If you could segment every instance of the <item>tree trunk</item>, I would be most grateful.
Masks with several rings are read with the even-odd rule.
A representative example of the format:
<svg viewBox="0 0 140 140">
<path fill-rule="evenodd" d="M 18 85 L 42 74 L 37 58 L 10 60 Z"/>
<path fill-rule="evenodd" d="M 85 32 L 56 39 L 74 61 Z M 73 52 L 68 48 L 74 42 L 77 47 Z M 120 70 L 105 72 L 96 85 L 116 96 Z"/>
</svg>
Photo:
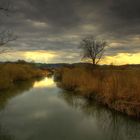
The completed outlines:
<svg viewBox="0 0 140 140">
<path fill-rule="evenodd" d="M 92 59 L 92 64 L 95 65 L 95 58 Z"/>
</svg>

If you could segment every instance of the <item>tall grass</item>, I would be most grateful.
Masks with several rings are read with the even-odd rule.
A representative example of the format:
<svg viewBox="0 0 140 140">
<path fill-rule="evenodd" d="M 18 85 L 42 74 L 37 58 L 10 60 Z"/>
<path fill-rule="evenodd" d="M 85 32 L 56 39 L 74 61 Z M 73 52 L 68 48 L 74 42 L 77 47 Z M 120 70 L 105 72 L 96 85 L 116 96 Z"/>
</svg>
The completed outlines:
<svg viewBox="0 0 140 140">
<path fill-rule="evenodd" d="M 133 116 L 140 117 L 140 85 L 139 87 L 140 79 L 140 70 L 138 69 L 127 69 L 127 68 L 123 70 L 122 69 L 102 68 L 90 68 L 78 67 L 75 67 L 71 68 L 64 68 L 59 70 L 58 72 L 61 76 L 61 81 L 59 84 L 60 87 L 65 89 L 67 90 L 71 90 L 75 91 L 81 95 L 90 98 L 94 98 L 100 102 L 110 107 L 119 111 L 127 113 L 129 115 Z"/>
<path fill-rule="evenodd" d="M 43 72 L 40 70 L 36 68 L 30 64 L 22 64 L 18 63 L 20 64 L 14 63 L 7 63 L 3 64 L 0 64 L 0 90 L 10 88 L 8 87 L 12 86 L 15 82 L 20 81 L 28 80 L 32 78 L 39 77 L 43 76 Z"/>
</svg>

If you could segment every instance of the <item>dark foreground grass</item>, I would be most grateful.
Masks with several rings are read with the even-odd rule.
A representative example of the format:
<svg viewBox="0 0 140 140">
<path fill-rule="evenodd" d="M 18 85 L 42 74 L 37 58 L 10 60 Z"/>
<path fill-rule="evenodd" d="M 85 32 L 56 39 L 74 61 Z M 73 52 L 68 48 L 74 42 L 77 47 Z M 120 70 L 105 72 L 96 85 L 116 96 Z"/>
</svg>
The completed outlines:
<svg viewBox="0 0 140 140">
<path fill-rule="evenodd" d="M 44 74 L 42 70 L 38 69 L 32 65 L 27 63 L 23 64 L 17 63 L 3 63 L 5 64 L 0 64 L 0 90 L 6 89 L 9 88 L 18 81 L 22 81 L 29 80 L 32 78 L 35 78 L 42 77 Z"/>
<path fill-rule="evenodd" d="M 138 68 L 132 68 L 126 67 L 122 69 L 117 67 L 112 68 L 108 68 L 102 67 L 104 68 L 94 67 L 88 67 L 90 68 L 84 67 L 78 67 L 74 66 L 76 67 L 58 69 L 60 70 L 56 71 L 58 72 L 61 78 L 61 82 L 58 84 L 61 88 L 74 91 L 79 94 L 88 98 L 93 98 L 100 102 L 101 103 L 108 106 L 108 107 L 119 111 L 127 114 L 130 116 L 134 116 L 140 118 L 140 69 Z"/>
</svg>

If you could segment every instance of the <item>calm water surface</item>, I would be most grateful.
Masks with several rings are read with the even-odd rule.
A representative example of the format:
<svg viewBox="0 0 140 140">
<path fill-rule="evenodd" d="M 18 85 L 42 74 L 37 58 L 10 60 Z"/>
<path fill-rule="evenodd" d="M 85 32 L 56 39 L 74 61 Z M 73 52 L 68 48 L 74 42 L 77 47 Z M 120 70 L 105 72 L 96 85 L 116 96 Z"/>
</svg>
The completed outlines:
<svg viewBox="0 0 140 140">
<path fill-rule="evenodd" d="M 57 87 L 52 78 L 46 78 L 37 82 L 31 81 L 24 83 L 20 83 L 15 87 L 13 87 L 7 91 L 0 94 L 0 140 L 140 140 L 140 121 L 133 120 L 127 117 L 111 111 L 110 110 L 100 106 L 93 102 L 88 101 L 79 97 L 74 96 L 72 93 L 69 93 L 58 88 Z"/>
</svg>

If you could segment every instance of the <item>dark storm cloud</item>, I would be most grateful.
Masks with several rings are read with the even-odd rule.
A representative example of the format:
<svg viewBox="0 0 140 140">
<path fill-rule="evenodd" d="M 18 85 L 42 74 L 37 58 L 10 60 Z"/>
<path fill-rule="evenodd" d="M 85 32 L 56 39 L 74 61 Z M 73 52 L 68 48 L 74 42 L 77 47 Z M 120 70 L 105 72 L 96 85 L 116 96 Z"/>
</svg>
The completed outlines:
<svg viewBox="0 0 140 140">
<path fill-rule="evenodd" d="M 26 0 L 22 1 L 20 0 L 14 3 L 16 4 L 17 11 L 22 12 L 23 15 L 28 19 L 42 22 L 46 22 L 53 26 L 54 28 L 57 27 L 63 28 L 63 26 L 67 27 L 72 26 L 74 26 L 79 23 L 81 19 L 79 17 L 76 13 L 75 9 L 74 8 L 73 2 L 69 0 L 34 0 Z"/>
<path fill-rule="evenodd" d="M 113 15 L 117 16 L 122 19 L 129 20 L 135 20 L 140 19 L 140 13 L 139 15 L 140 5 L 140 1 L 138 0 L 133 0 L 135 1 L 131 0 L 118 0 L 116 1 L 114 0 L 112 4 L 110 9 L 112 10 L 113 14 Z"/>
<path fill-rule="evenodd" d="M 3 22 L 5 26 L 14 29 L 15 33 L 19 36 L 18 40 L 10 44 L 18 48 L 27 49 L 38 49 L 51 50 L 58 51 L 56 50 L 69 51 L 71 50 L 75 51 L 75 49 L 78 45 L 81 38 L 86 35 L 91 34 L 98 36 L 107 40 L 112 44 L 114 43 L 116 45 L 107 49 L 109 55 L 114 55 L 120 52 L 125 52 L 134 53 L 140 51 L 139 45 L 140 41 L 140 11 L 139 13 L 140 5 L 140 0 L 11 0 L 12 10 L 12 14 L 8 17 L 3 17 Z"/>
<path fill-rule="evenodd" d="M 140 25 L 139 27 L 140 21 L 140 15 L 139 11 L 140 7 L 140 1 L 138 0 L 133 0 L 135 1 L 129 0 L 111 0 L 108 9 L 108 15 L 105 21 L 105 23 L 102 27 L 110 32 L 113 32 L 117 37 L 117 35 L 121 37 L 124 35 L 128 36 L 129 35 L 135 35 L 140 34 Z"/>
</svg>

